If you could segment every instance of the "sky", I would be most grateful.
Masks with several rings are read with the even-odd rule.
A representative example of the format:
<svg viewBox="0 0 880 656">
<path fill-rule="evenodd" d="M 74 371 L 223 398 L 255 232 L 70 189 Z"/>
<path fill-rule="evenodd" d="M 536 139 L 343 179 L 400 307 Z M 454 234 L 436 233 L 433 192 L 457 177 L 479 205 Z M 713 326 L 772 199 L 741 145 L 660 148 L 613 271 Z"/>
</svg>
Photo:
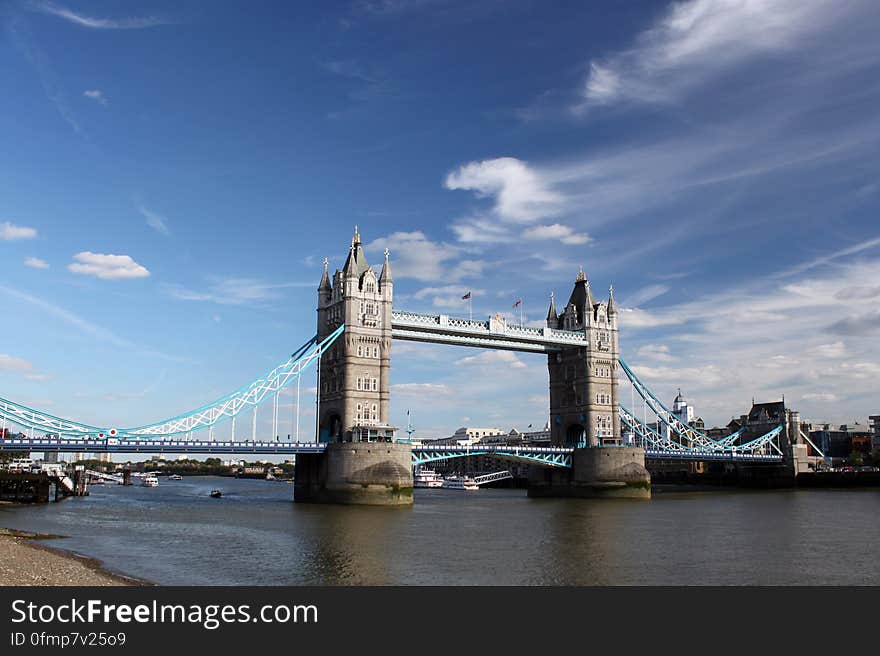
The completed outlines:
<svg viewBox="0 0 880 656">
<path fill-rule="evenodd" d="M 398 309 L 467 315 L 462 295 L 471 290 L 475 318 L 503 312 L 541 326 L 551 291 L 564 302 L 582 265 L 598 296 L 614 285 L 623 358 L 669 404 L 679 387 L 708 425 L 723 424 L 758 402 L 782 398 L 810 421 L 852 422 L 880 412 L 880 113 L 880 15 L 873 0 L 705 0 L 573 3 L 532 0 L 361 0 L 346 2 L 157 2 L 0 0 L 0 396 L 58 415 L 102 426 L 138 425 L 173 416 L 225 394 L 276 365 L 313 335 L 322 257 L 341 268 L 356 224 L 373 265 L 390 249 Z M 406 427 L 409 409 L 417 436 L 444 437 L 461 425 L 523 429 L 547 422 L 548 382 L 545 356 L 394 342 L 391 422 Z M 291 433 L 293 398 L 282 397 L 280 433 Z M 301 439 L 307 439 L 313 399 L 303 394 Z"/>
</svg>

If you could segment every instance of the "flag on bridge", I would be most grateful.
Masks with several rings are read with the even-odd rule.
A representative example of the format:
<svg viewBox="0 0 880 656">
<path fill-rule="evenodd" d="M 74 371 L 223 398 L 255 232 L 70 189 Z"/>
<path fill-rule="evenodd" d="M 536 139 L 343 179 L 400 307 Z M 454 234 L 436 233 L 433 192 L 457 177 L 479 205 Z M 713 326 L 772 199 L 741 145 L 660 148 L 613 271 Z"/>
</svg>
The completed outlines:
<svg viewBox="0 0 880 656">
<path fill-rule="evenodd" d="M 468 291 L 463 297 L 462 295 L 462 300 L 467 300 L 471 299 L 471 291 Z"/>
</svg>

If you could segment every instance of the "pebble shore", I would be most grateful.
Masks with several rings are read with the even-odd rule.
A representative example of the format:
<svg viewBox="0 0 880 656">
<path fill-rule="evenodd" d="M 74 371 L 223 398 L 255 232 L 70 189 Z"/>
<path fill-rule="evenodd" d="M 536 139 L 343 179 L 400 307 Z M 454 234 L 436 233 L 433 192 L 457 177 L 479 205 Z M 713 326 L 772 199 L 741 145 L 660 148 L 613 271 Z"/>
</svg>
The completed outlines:
<svg viewBox="0 0 880 656">
<path fill-rule="evenodd" d="M 0 528 L 0 586 L 112 586 L 137 585 L 141 583 L 104 571 L 97 561 L 67 553 L 40 544 L 35 540 L 55 537 Z"/>
</svg>

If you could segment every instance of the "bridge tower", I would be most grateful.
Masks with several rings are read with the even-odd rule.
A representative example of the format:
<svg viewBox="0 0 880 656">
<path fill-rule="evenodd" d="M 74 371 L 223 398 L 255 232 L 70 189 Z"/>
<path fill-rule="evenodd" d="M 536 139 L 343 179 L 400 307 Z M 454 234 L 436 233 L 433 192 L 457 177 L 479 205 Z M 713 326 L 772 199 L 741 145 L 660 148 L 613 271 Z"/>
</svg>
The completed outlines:
<svg viewBox="0 0 880 656">
<path fill-rule="evenodd" d="M 565 471 L 534 468 L 530 470 L 529 495 L 540 497 L 607 497 L 650 498 L 650 475 L 645 466 L 644 449 L 624 446 L 621 439 L 618 391 L 618 317 L 611 287 L 608 302 L 594 298 L 589 281 L 581 268 L 576 278 L 573 290 L 561 314 L 557 312 L 552 295 L 546 322 L 549 329 L 583 332 L 587 338 L 585 346 L 566 348 L 548 355 L 551 442 L 556 446 L 573 448 L 571 469 Z"/>
<path fill-rule="evenodd" d="M 324 454 L 298 455 L 296 463 L 294 499 L 298 501 L 376 505 L 411 505 L 413 484 L 411 445 L 394 442 L 396 427 L 389 425 L 391 335 L 393 283 L 387 248 L 381 272 L 377 275 L 366 259 L 356 226 L 348 256 L 342 270 L 336 270 L 331 281 L 326 258 L 318 290 L 317 333 L 319 341 L 344 323 L 345 332 L 322 356 L 319 369 L 317 420 L 318 441 L 329 444 Z"/>
<path fill-rule="evenodd" d="M 322 357 L 319 394 L 320 442 L 348 442 L 393 441 L 395 427 L 389 425 L 391 325 L 393 282 L 387 248 L 381 273 L 377 276 L 365 257 L 359 234 L 356 227 L 348 256 L 342 271 L 336 270 L 331 284 L 326 261 L 318 292 L 318 322 L 317 331 L 319 342 L 344 322 L 345 332 Z"/>
<path fill-rule="evenodd" d="M 619 354 L 617 312 L 611 287 L 608 301 L 596 301 L 592 293 L 589 281 L 581 268 L 578 274 L 570 297 L 561 314 L 558 314 L 552 296 L 546 323 L 550 328 L 585 332 L 589 346 L 566 349 L 548 355 L 550 403 L 551 442 L 556 446 L 581 447 L 619 444 L 621 440 L 618 398 L 618 358 Z"/>
</svg>

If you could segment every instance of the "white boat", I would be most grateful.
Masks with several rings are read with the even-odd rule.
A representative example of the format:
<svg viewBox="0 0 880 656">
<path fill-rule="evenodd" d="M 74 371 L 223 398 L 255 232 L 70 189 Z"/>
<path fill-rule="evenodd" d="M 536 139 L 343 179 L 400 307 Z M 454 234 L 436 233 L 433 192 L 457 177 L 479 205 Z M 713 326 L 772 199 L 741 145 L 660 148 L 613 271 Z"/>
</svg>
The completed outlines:
<svg viewBox="0 0 880 656">
<path fill-rule="evenodd" d="M 478 490 L 479 486 L 476 482 L 473 477 L 465 476 L 451 476 L 444 479 L 442 487 L 446 489 Z"/>
<path fill-rule="evenodd" d="M 159 483 L 158 478 L 155 474 L 148 474 L 143 477 L 142 486 L 147 487 L 158 487 Z"/>
<path fill-rule="evenodd" d="M 173 480 L 178 481 L 183 480 L 183 478 L 182 476 L 177 474 L 172 474 L 174 475 L 169 476 L 169 480 Z"/>
<path fill-rule="evenodd" d="M 414 475 L 414 487 L 419 488 L 439 488 L 443 487 L 443 477 L 435 471 L 430 469 L 420 468 Z"/>
</svg>

